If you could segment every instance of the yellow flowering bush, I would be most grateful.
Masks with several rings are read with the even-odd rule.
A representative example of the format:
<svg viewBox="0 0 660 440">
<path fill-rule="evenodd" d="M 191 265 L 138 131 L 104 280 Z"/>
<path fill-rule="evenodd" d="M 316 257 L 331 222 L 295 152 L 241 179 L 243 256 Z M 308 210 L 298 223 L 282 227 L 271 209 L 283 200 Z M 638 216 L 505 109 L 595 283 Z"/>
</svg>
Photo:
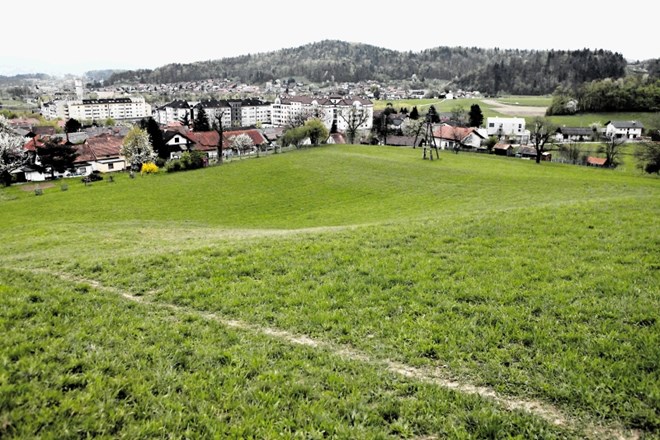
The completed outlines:
<svg viewBox="0 0 660 440">
<path fill-rule="evenodd" d="M 159 172 L 159 169 L 157 165 L 151 162 L 146 163 L 142 164 L 141 170 L 141 174 L 155 174 Z"/>
</svg>

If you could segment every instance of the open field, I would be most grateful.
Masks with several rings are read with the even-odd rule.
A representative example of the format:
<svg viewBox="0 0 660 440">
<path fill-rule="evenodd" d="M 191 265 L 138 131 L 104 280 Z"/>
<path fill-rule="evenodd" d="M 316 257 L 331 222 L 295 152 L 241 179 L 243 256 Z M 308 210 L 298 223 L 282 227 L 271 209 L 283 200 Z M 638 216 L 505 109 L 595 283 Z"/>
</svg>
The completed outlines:
<svg viewBox="0 0 660 440">
<path fill-rule="evenodd" d="M 587 127 L 594 122 L 604 126 L 608 121 L 615 120 L 621 121 L 634 120 L 640 121 L 647 127 L 651 127 L 655 125 L 651 123 L 653 120 L 658 118 L 658 113 L 646 112 L 619 112 L 615 113 L 587 113 L 568 116 L 551 116 L 549 119 L 555 124 L 576 127 Z"/>
<path fill-rule="evenodd" d="M 383 110 L 390 102 L 398 112 L 401 108 L 406 108 L 410 111 L 416 105 L 419 112 L 425 114 L 432 104 L 438 112 L 450 112 L 456 107 L 460 106 L 464 108 L 466 112 L 469 111 L 472 104 L 478 104 L 482 111 L 484 117 L 507 116 L 495 110 L 494 106 L 480 99 L 455 99 L 451 100 L 429 99 L 406 99 L 408 100 L 374 101 L 374 110 Z"/>
<path fill-rule="evenodd" d="M 0 190 L 0 268 L 0 324 L 2 328 L 0 384 L 0 435 L 10 437 L 174 437 L 341 438 L 657 438 L 660 432 L 660 179 L 632 173 L 468 154 L 441 154 L 441 160 L 423 162 L 420 149 L 338 145 L 304 150 L 190 172 L 97 182 L 88 187 L 71 180 L 67 192 L 54 185 L 38 197 L 17 187 Z"/>
</svg>

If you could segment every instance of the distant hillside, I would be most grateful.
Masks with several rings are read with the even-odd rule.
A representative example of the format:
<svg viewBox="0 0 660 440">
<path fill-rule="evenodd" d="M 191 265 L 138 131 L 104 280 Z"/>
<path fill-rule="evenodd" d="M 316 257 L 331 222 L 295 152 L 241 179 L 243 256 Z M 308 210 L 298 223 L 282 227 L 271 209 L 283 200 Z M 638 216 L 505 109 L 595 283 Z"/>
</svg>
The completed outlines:
<svg viewBox="0 0 660 440">
<path fill-rule="evenodd" d="M 35 80 L 33 79 L 42 80 L 46 80 L 52 78 L 48 75 L 43 73 L 37 73 L 33 74 L 19 74 L 11 76 L 6 76 L 0 75 L 0 85 L 9 85 L 20 84 L 27 80 Z"/>
<path fill-rule="evenodd" d="M 228 78 L 247 83 L 261 83 L 269 80 L 302 77 L 314 82 L 377 80 L 382 81 L 410 79 L 414 73 L 419 80 L 430 79 L 453 80 L 457 86 L 493 94 L 499 92 L 518 94 L 544 94 L 553 92 L 558 85 L 573 88 L 586 81 L 610 77 L 617 78 L 625 75 L 626 62 L 622 55 L 603 50 L 557 51 L 536 51 L 491 49 L 456 47 L 439 47 L 418 52 L 400 52 L 369 45 L 327 40 L 302 46 L 265 53 L 187 64 L 169 64 L 153 70 L 137 70 L 113 74 L 108 80 L 108 84 L 124 82 L 166 83 L 214 78 Z"/>
<path fill-rule="evenodd" d="M 660 58 L 654 58 L 656 59 L 651 59 L 634 63 L 628 64 L 628 72 L 633 75 L 648 75 L 652 78 L 660 78 Z"/>
<path fill-rule="evenodd" d="M 84 75 L 87 78 L 92 81 L 105 81 L 114 74 L 123 72 L 126 70 L 108 69 L 102 70 L 94 70 L 85 72 Z"/>
</svg>

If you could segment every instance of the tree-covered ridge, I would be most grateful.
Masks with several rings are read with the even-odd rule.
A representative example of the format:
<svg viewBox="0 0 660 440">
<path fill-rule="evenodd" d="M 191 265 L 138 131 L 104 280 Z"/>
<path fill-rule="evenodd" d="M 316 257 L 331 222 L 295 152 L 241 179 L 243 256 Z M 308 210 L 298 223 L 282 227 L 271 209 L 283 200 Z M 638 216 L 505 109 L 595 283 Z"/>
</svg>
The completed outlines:
<svg viewBox="0 0 660 440">
<path fill-rule="evenodd" d="M 591 112 L 595 113 L 606 112 L 660 112 L 660 78 L 627 77 L 615 80 L 609 79 L 586 82 L 576 89 L 558 91 L 553 98 L 553 102 L 547 111 L 548 115 L 572 114 L 578 112 Z"/>
<path fill-rule="evenodd" d="M 108 81 L 112 83 L 125 82 L 164 83 L 201 80 L 213 78 L 228 78 L 247 83 L 258 83 L 281 78 L 301 77 L 313 82 L 377 80 L 381 81 L 410 79 L 415 74 L 419 80 L 430 79 L 455 80 L 457 85 L 490 93 L 500 92 L 534 94 L 551 93 L 559 85 L 574 87 L 585 81 L 610 77 L 618 78 L 625 74 L 626 62 L 622 55 L 603 50 L 557 51 L 539 51 L 487 49 L 472 47 L 439 47 L 418 52 L 402 52 L 369 45 L 327 40 L 298 47 L 264 53 L 186 64 L 169 64 L 153 70 L 137 70 L 113 74 Z"/>
<path fill-rule="evenodd" d="M 0 85 L 19 84 L 26 80 L 46 80 L 51 79 L 51 76 L 43 73 L 33 73 L 35 74 L 29 73 L 31 74 L 20 74 L 9 76 L 0 75 Z"/>
<path fill-rule="evenodd" d="M 522 52 L 516 56 L 501 56 L 500 60 L 496 60 L 459 79 L 456 83 L 465 89 L 476 89 L 489 94 L 496 94 L 500 92 L 515 94 L 529 95 L 551 93 L 559 86 L 569 89 L 575 89 L 585 82 L 607 78 L 619 78 L 624 76 L 627 63 L 621 54 L 601 50 L 595 51 L 585 49 L 576 51 L 534 51 Z"/>
</svg>

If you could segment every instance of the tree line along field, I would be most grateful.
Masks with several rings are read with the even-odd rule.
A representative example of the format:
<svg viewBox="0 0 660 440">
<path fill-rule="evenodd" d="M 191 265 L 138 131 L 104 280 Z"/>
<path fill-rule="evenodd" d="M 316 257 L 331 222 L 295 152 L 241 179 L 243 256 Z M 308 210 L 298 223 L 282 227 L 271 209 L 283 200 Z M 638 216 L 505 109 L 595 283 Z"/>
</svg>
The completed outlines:
<svg viewBox="0 0 660 440">
<path fill-rule="evenodd" d="M 7 438 L 132 437 L 341 438 L 657 438 L 660 431 L 660 322 L 659 230 L 660 186 L 658 179 L 633 173 L 475 155 L 442 153 L 440 161 L 422 161 L 420 150 L 365 146 L 327 146 L 183 173 L 117 178 L 85 186 L 70 181 L 68 191 L 46 187 L 41 197 L 18 186 L 0 191 L 0 236 L 4 251 L 0 256 L 0 325 L 2 329 L 0 383 L 0 433 Z"/>
</svg>

